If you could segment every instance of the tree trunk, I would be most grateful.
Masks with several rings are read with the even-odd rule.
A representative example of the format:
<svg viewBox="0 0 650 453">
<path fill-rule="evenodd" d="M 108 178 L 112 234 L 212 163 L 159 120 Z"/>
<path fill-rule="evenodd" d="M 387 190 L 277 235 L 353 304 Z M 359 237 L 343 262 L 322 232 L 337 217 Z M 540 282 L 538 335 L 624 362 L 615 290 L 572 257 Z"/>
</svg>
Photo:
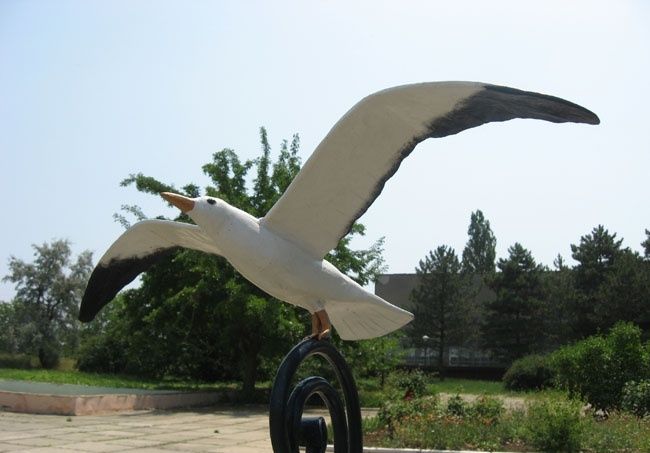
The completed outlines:
<svg viewBox="0 0 650 453">
<path fill-rule="evenodd" d="M 242 392 L 244 400 L 252 400 L 254 395 L 258 366 L 258 356 L 257 352 L 248 351 L 248 353 L 243 355 L 242 360 L 242 378 L 243 382 L 242 387 Z"/>
<path fill-rule="evenodd" d="M 439 377 L 440 381 L 444 381 L 445 377 L 444 353 L 445 346 L 444 339 L 444 333 L 440 335 L 440 340 L 438 350 L 438 363 Z"/>
</svg>

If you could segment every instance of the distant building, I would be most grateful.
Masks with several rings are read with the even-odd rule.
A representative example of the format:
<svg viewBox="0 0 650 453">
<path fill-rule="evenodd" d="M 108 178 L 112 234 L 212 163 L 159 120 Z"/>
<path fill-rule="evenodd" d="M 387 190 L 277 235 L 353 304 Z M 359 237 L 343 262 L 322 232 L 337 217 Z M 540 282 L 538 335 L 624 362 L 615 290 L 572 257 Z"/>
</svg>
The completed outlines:
<svg viewBox="0 0 650 453">
<path fill-rule="evenodd" d="M 487 302 L 495 299 L 496 295 L 492 290 L 485 285 L 480 277 L 476 276 L 473 280 L 476 289 L 473 303 L 477 308 L 473 327 L 446 348 L 444 359 L 449 369 L 463 369 L 471 375 L 473 370 L 482 369 L 492 369 L 497 373 L 503 370 L 504 365 L 492 357 L 489 351 L 481 350 L 479 344 L 478 331 L 484 315 L 484 307 Z M 410 311 L 414 311 L 414 305 L 411 299 L 411 293 L 419 285 L 417 274 L 380 274 L 375 283 L 375 294 L 393 304 Z M 407 347 L 404 365 L 424 368 L 433 367 L 437 362 L 438 352 L 432 348 L 425 348 Z"/>
</svg>

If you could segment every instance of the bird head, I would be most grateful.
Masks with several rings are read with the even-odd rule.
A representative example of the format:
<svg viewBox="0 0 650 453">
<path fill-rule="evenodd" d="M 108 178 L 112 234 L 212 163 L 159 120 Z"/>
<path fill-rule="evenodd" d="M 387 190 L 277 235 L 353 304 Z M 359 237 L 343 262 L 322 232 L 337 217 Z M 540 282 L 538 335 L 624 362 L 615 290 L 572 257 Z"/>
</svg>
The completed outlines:
<svg viewBox="0 0 650 453">
<path fill-rule="evenodd" d="M 167 201 L 178 208 L 184 213 L 188 215 L 195 222 L 200 225 L 204 224 L 220 224 L 224 217 L 222 214 L 227 205 L 223 200 L 215 197 L 202 197 L 190 198 L 177 194 L 169 192 L 162 192 L 160 195 Z"/>
</svg>

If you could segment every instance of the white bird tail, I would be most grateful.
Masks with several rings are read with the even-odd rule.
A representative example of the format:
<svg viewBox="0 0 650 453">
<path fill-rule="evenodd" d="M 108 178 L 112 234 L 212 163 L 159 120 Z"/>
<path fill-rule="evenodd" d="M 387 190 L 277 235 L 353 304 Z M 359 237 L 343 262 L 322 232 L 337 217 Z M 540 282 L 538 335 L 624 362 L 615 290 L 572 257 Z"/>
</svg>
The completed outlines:
<svg viewBox="0 0 650 453">
<path fill-rule="evenodd" d="M 324 305 L 330 319 L 340 337 L 344 340 L 355 340 L 368 339 L 383 336 L 404 326 L 414 318 L 413 314 L 391 304 L 377 296 L 368 293 L 368 299 L 345 301 L 327 301 Z"/>
</svg>

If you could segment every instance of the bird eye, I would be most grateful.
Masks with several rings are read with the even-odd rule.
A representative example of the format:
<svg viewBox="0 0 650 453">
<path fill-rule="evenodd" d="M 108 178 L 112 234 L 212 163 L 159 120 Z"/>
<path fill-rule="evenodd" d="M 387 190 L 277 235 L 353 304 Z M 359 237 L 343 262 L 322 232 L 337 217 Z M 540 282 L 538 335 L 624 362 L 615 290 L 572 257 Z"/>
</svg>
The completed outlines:
<svg viewBox="0 0 650 453">
<path fill-rule="evenodd" d="M 208 199 L 207 200 L 207 201 L 209 204 L 214 205 L 216 204 L 216 200 L 215 200 L 211 198 L 210 198 Z"/>
</svg>

